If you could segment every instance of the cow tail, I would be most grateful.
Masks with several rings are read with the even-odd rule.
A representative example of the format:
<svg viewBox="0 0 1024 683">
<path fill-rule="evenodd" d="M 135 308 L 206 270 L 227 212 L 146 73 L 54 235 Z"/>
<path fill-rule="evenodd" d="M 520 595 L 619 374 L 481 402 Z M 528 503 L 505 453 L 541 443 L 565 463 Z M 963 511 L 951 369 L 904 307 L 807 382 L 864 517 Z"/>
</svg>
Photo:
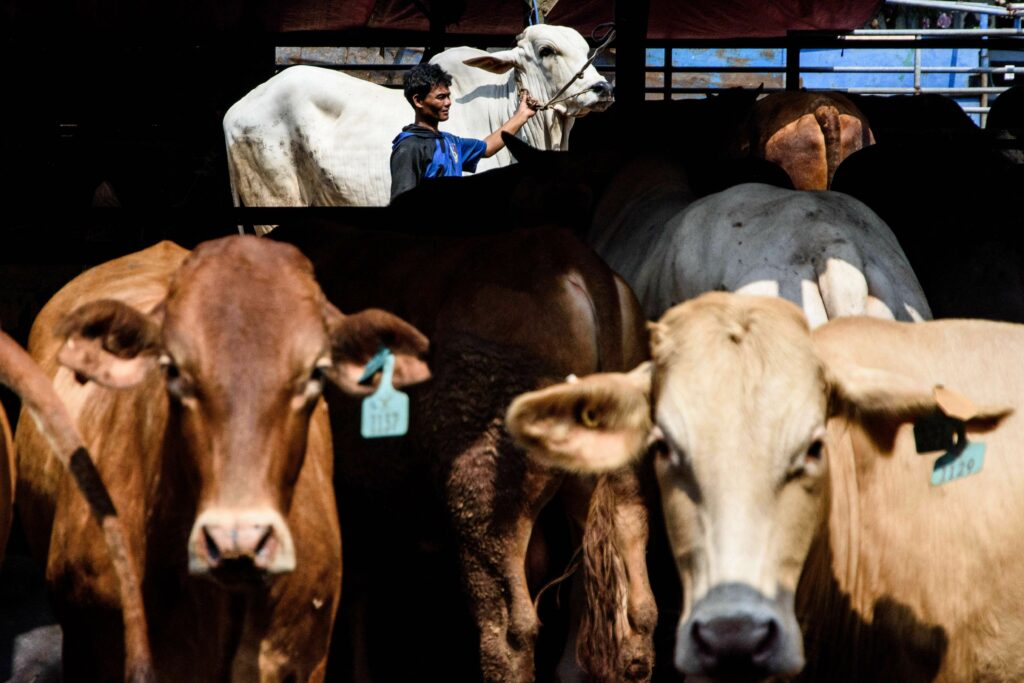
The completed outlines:
<svg viewBox="0 0 1024 683">
<path fill-rule="evenodd" d="M 56 393 L 50 380 L 27 353 L 6 334 L 0 333 L 0 382 L 9 387 L 20 397 L 23 405 L 61 463 L 69 472 L 87 501 L 103 532 L 120 588 L 125 637 L 125 680 L 134 683 L 149 683 L 155 680 L 141 589 L 127 538 L 110 496 L 63 403 Z"/>
<path fill-rule="evenodd" d="M 598 479 L 591 500 L 583 540 L 583 578 L 586 597 L 586 608 L 582 617 L 577 645 L 577 657 L 583 668 L 597 681 L 612 681 L 618 678 L 619 646 L 622 635 L 628 631 L 625 588 L 628 580 L 626 567 L 616 540 L 615 503 L 616 498 L 610 477 L 605 475 Z"/>
<path fill-rule="evenodd" d="M 827 180 L 826 189 L 830 187 L 834 174 L 842 159 L 842 148 L 839 112 L 834 105 L 828 104 L 816 107 L 814 114 L 815 118 L 822 132 L 824 139 L 827 170 Z"/>
</svg>

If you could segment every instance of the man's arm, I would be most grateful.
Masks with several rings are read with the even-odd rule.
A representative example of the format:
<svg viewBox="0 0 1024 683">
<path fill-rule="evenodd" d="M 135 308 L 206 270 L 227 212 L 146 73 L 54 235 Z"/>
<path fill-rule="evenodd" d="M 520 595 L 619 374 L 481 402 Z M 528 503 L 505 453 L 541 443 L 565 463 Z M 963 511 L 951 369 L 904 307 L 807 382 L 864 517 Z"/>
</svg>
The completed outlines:
<svg viewBox="0 0 1024 683">
<path fill-rule="evenodd" d="M 528 120 L 536 114 L 539 103 L 524 90 L 521 97 L 519 107 L 512 117 L 498 129 L 490 134 L 483 140 L 486 145 L 486 150 L 482 156 L 486 158 L 492 156 L 505 146 L 501 136 L 502 132 L 507 132 L 512 135 L 516 134 Z"/>
</svg>

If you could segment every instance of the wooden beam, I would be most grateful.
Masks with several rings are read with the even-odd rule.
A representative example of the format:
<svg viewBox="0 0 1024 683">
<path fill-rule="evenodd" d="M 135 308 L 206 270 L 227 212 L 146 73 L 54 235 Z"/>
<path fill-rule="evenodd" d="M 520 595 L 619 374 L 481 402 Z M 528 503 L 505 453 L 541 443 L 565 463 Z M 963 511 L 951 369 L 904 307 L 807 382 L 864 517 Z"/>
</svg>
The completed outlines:
<svg viewBox="0 0 1024 683">
<path fill-rule="evenodd" d="M 625 110 L 637 108 L 643 103 L 646 78 L 646 64 L 645 53 L 650 1 L 646 0 L 615 0 L 615 12 L 616 36 L 614 44 L 616 51 L 616 106 Z"/>
</svg>

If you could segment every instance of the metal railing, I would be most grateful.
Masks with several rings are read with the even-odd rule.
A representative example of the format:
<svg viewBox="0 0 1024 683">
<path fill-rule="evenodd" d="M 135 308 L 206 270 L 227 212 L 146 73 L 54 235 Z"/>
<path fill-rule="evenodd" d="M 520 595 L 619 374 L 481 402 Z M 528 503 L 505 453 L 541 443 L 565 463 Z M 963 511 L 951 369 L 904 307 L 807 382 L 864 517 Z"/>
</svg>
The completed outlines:
<svg viewBox="0 0 1024 683">
<path fill-rule="evenodd" d="M 1024 12 L 1024 3 L 1014 3 L 1002 6 L 988 5 L 976 2 L 951 2 L 943 0 L 888 0 L 888 5 L 904 5 L 957 12 L 973 12 L 980 15 L 978 29 L 932 28 L 861 29 L 829 38 L 816 35 L 809 41 L 799 34 L 790 35 L 785 41 L 765 41 L 768 47 L 760 51 L 770 63 L 750 64 L 748 48 L 757 47 L 750 41 L 743 42 L 743 47 L 715 50 L 722 60 L 720 64 L 688 65 L 672 63 L 679 47 L 669 44 L 648 51 L 647 99 L 665 99 L 711 92 L 732 85 L 758 87 L 759 80 L 748 76 L 761 75 L 765 93 L 805 86 L 803 75 L 828 74 L 849 75 L 912 76 L 912 83 L 861 85 L 842 83 L 850 78 L 838 78 L 824 86 L 819 78 L 806 89 L 827 89 L 863 94 L 910 94 L 935 93 L 957 98 L 967 113 L 977 115 L 982 126 L 990 98 L 1007 88 L 993 84 L 993 76 L 999 75 L 1009 80 L 1024 72 L 1024 67 L 1011 64 L 991 66 L 988 46 L 996 39 L 1002 47 L 1020 48 L 1024 63 L 1024 30 L 1020 27 Z M 807 64 L 804 51 L 824 47 L 840 52 L 883 49 L 888 47 L 906 50 L 913 64 L 873 64 L 833 65 Z M 936 56 L 931 50 L 955 50 L 954 44 L 977 51 L 977 57 L 968 64 L 957 63 L 946 65 L 926 64 L 923 55 Z M 988 18 L 992 15 L 1013 18 L 1014 28 L 990 28 Z M 934 76 L 950 75 L 951 84 L 935 85 Z M 962 82 L 965 77 L 976 76 L 979 83 Z M 701 75 L 714 75 L 718 78 L 701 79 Z M 687 61 L 685 53 L 677 61 Z"/>
</svg>

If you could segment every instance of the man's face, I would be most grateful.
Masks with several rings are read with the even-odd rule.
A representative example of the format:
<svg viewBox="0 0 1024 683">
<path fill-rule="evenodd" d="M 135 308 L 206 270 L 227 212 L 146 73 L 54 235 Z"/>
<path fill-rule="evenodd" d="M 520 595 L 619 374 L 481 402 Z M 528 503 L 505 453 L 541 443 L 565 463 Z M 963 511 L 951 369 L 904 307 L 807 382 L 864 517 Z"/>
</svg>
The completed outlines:
<svg viewBox="0 0 1024 683">
<path fill-rule="evenodd" d="M 449 117 L 449 111 L 451 104 L 451 98 L 448 86 L 442 84 L 434 86 L 430 92 L 425 97 L 413 96 L 414 106 L 425 116 L 438 121 L 446 121 Z"/>
</svg>

